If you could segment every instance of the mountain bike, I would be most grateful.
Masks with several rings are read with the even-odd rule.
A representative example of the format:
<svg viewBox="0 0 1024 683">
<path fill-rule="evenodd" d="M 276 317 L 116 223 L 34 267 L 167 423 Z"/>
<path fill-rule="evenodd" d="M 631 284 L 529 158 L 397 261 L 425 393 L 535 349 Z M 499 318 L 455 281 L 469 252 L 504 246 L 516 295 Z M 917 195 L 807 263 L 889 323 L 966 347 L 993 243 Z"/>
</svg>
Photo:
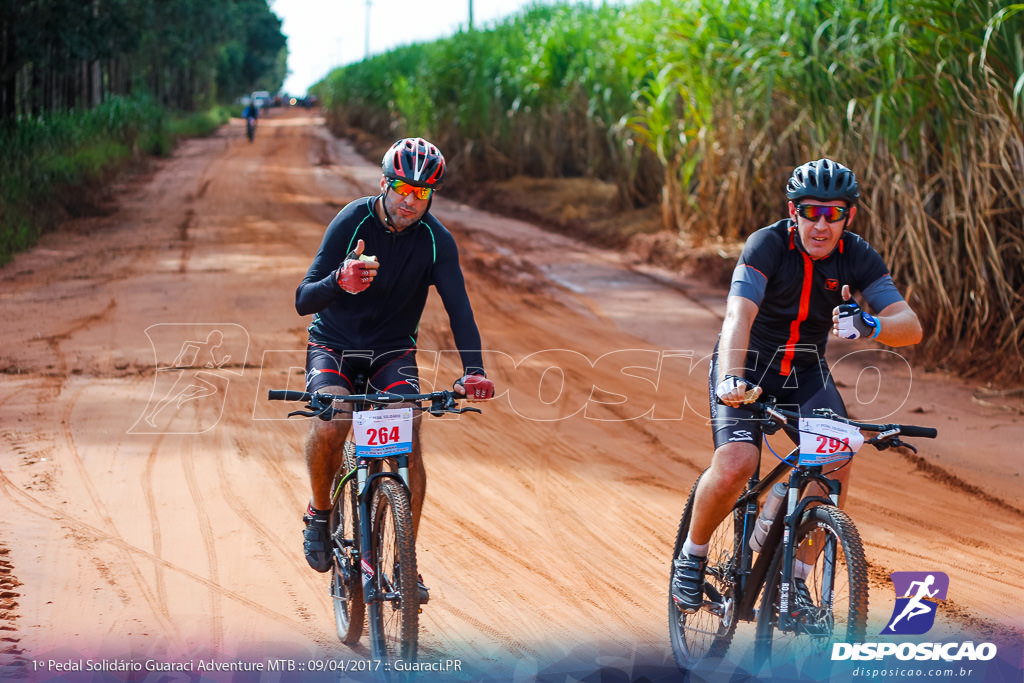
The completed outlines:
<svg viewBox="0 0 1024 683">
<path fill-rule="evenodd" d="M 246 117 L 246 135 L 250 143 L 254 141 L 254 137 L 256 125 L 256 119 L 251 116 Z"/>
<path fill-rule="evenodd" d="M 938 432 L 933 428 L 895 424 L 871 424 L 842 417 L 827 408 L 815 409 L 810 417 L 778 406 L 772 397 L 744 405 L 760 423 L 766 436 L 783 429 L 799 443 L 762 479 L 759 465 L 728 515 L 717 527 L 710 540 L 705 578 L 705 602 L 693 615 L 680 611 L 669 596 L 669 625 L 671 644 L 678 667 L 691 672 L 725 655 L 740 621 L 756 621 L 754 640 L 754 667 L 770 664 L 775 673 L 789 665 L 821 660 L 833 641 L 862 641 L 866 628 L 868 597 L 867 568 L 862 542 L 850 516 L 838 508 L 841 484 L 825 476 L 848 464 L 861 445 L 868 443 L 881 450 L 899 446 L 917 451 L 899 437 L 935 438 Z M 769 498 L 772 487 L 785 479 L 786 484 L 781 507 L 772 520 L 762 519 L 759 552 L 750 545 L 759 519 L 759 498 Z M 693 512 L 695 483 L 681 517 L 672 558 L 678 558 L 688 533 Z M 797 558 L 812 568 L 804 580 L 807 591 L 794 591 L 794 569 Z M 861 431 L 875 434 L 866 442 Z"/>
<path fill-rule="evenodd" d="M 419 394 L 370 393 L 340 395 L 318 392 L 270 390 L 269 400 L 306 401 L 305 408 L 288 414 L 329 420 L 339 413 L 352 414 L 350 438 L 344 442 L 341 467 L 333 479 L 331 491 L 330 537 L 333 548 L 330 588 L 338 637 L 346 644 L 355 644 L 361 638 L 365 619 L 369 634 L 371 656 L 386 673 L 395 660 L 415 661 L 417 652 L 420 595 L 409 487 L 409 456 L 412 446 L 412 407 L 384 410 L 388 405 L 415 404 L 415 409 L 434 415 L 482 412 L 476 408 L 458 406 L 459 396 L 448 390 Z M 352 409 L 335 408 L 335 402 L 347 403 Z M 363 379 L 356 386 L 366 387 Z"/>
</svg>

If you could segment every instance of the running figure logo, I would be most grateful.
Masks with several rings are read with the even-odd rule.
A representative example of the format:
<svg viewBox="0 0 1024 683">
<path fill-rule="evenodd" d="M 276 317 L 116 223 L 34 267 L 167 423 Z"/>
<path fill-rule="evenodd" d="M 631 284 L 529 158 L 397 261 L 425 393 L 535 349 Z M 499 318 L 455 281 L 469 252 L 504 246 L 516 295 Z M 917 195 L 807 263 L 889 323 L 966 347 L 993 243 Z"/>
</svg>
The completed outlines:
<svg viewBox="0 0 1024 683">
<path fill-rule="evenodd" d="M 880 632 L 884 634 L 918 635 L 925 633 L 933 627 L 938 602 L 946 599 L 950 580 L 944 572 L 893 572 L 891 576 L 897 597 L 893 612 L 886 628 Z"/>
<path fill-rule="evenodd" d="M 247 330 L 236 324 L 162 323 L 150 326 L 145 332 L 152 346 L 155 360 L 153 389 L 144 410 L 129 432 L 137 434 L 197 434 L 207 431 L 216 425 L 224 411 L 228 387 L 232 378 L 241 376 L 248 350 L 249 340 Z"/>
</svg>

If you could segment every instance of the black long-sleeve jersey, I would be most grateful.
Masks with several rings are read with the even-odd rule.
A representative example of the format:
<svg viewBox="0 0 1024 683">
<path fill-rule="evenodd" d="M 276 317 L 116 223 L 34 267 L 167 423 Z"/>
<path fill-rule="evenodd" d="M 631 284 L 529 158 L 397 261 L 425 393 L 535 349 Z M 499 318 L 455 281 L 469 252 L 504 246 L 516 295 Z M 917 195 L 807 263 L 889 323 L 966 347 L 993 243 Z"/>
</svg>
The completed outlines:
<svg viewBox="0 0 1024 683">
<path fill-rule="evenodd" d="M 481 340 L 468 297 L 455 240 L 446 228 L 428 211 L 419 222 L 400 232 L 390 232 L 376 216 L 372 208 L 377 196 L 369 196 L 352 202 L 342 209 L 327 227 L 318 252 L 296 292 L 295 307 L 300 315 L 314 315 L 309 330 L 310 340 L 340 351 L 359 350 L 379 353 L 416 347 L 418 327 L 431 285 L 437 289 L 449 317 L 452 333 L 466 372 L 483 372 Z M 380 265 L 375 278 L 367 289 L 357 294 L 346 293 L 337 282 L 337 270 L 361 238 L 365 243 L 364 254 L 376 256 Z"/>
<path fill-rule="evenodd" d="M 784 219 L 757 231 L 748 238 L 733 274 L 730 295 L 743 296 L 760 306 L 750 333 L 748 361 L 788 376 L 792 370 L 815 365 L 824 357 L 826 344 L 833 325 L 832 310 L 843 302 L 841 291 L 843 285 L 849 285 L 852 291 L 861 293 L 870 308 L 877 313 L 889 305 L 903 299 L 893 283 L 884 260 L 862 237 L 848 231 L 844 232 L 833 254 L 814 262 L 802 248 L 798 231 L 790 219 Z"/>
</svg>

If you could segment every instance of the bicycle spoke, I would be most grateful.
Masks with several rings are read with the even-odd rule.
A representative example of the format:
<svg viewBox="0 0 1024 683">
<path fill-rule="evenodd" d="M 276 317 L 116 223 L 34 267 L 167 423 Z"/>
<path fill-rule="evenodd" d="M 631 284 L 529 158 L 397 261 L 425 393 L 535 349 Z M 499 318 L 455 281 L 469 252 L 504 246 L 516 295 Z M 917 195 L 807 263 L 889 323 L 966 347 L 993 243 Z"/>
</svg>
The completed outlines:
<svg viewBox="0 0 1024 683">
<path fill-rule="evenodd" d="M 373 500 L 372 533 L 377 600 L 371 605 L 371 626 L 374 657 L 386 662 L 397 659 L 412 660 L 416 657 L 419 606 L 416 569 L 408 495 L 404 487 L 391 480 L 384 480 L 378 484 Z"/>
<path fill-rule="evenodd" d="M 709 609 L 707 605 L 693 614 L 686 614 L 679 611 L 670 596 L 669 601 L 669 618 L 670 634 L 674 657 L 681 669 L 690 670 L 698 667 L 703 660 L 723 655 L 728 648 L 736 626 L 731 604 L 734 595 L 733 574 L 736 561 L 735 546 L 737 534 L 733 516 L 729 515 L 713 533 L 709 546 L 708 565 L 705 571 L 705 601 L 714 598 L 721 599 L 721 614 L 717 614 Z M 693 503 L 693 493 L 691 492 L 678 531 L 675 549 L 677 557 L 688 532 Z"/>
<path fill-rule="evenodd" d="M 796 544 L 797 557 L 812 566 L 805 583 L 812 603 L 806 603 L 791 592 L 790 614 L 794 617 L 793 623 L 784 630 L 780 627 L 779 608 L 779 587 L 781 572 L 778 563 L 773 563 L 773 571 L 763 599 L 757 629 L 757 655 L 759 659 L 769 660 L 773 674 L 789 674 L 797 670 L 805 674 L 816 668 L 815 675 L 824 675 L 830 665 L 829 654 L 833 641 L 851 642 L 862 639 L 866 627 L 867 599 L 866 565 L 859 537 L 852 522 L 846 514 L 836 508 L 817 507 L 807 513 L 797 533 Z"/>
</svg>

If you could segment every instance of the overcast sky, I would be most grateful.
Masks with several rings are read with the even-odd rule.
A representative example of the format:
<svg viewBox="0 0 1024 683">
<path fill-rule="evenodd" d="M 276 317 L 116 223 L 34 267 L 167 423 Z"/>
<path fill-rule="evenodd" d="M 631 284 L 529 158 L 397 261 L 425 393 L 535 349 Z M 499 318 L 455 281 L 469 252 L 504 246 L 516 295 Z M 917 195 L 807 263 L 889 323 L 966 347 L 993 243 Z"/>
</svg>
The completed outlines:
<svg viewBox="0 0 1024 683">
<path fill-rule="evenodd" d="M 432 40 L 453 35 L 468 23 L 470 0 L 335 0 L 270 0 L 271 9 L 283 22 L 282 32 L 288 37 L 289 71 L 283 90 L 290 94 L 304 94 L 309 87 L 324 77 L 334 67 L 362 60 L 367 54 L 367 9 L 369 5 L 369 54 L 378 54 L 398 45 Z M 478 28 L 485 28 L 530 6 L 556 3 L 552 0 L 472 0 L 474 25 Z M 592 4 L 599 5 L 600 0 L 592 0 Z"/>
</svg>

